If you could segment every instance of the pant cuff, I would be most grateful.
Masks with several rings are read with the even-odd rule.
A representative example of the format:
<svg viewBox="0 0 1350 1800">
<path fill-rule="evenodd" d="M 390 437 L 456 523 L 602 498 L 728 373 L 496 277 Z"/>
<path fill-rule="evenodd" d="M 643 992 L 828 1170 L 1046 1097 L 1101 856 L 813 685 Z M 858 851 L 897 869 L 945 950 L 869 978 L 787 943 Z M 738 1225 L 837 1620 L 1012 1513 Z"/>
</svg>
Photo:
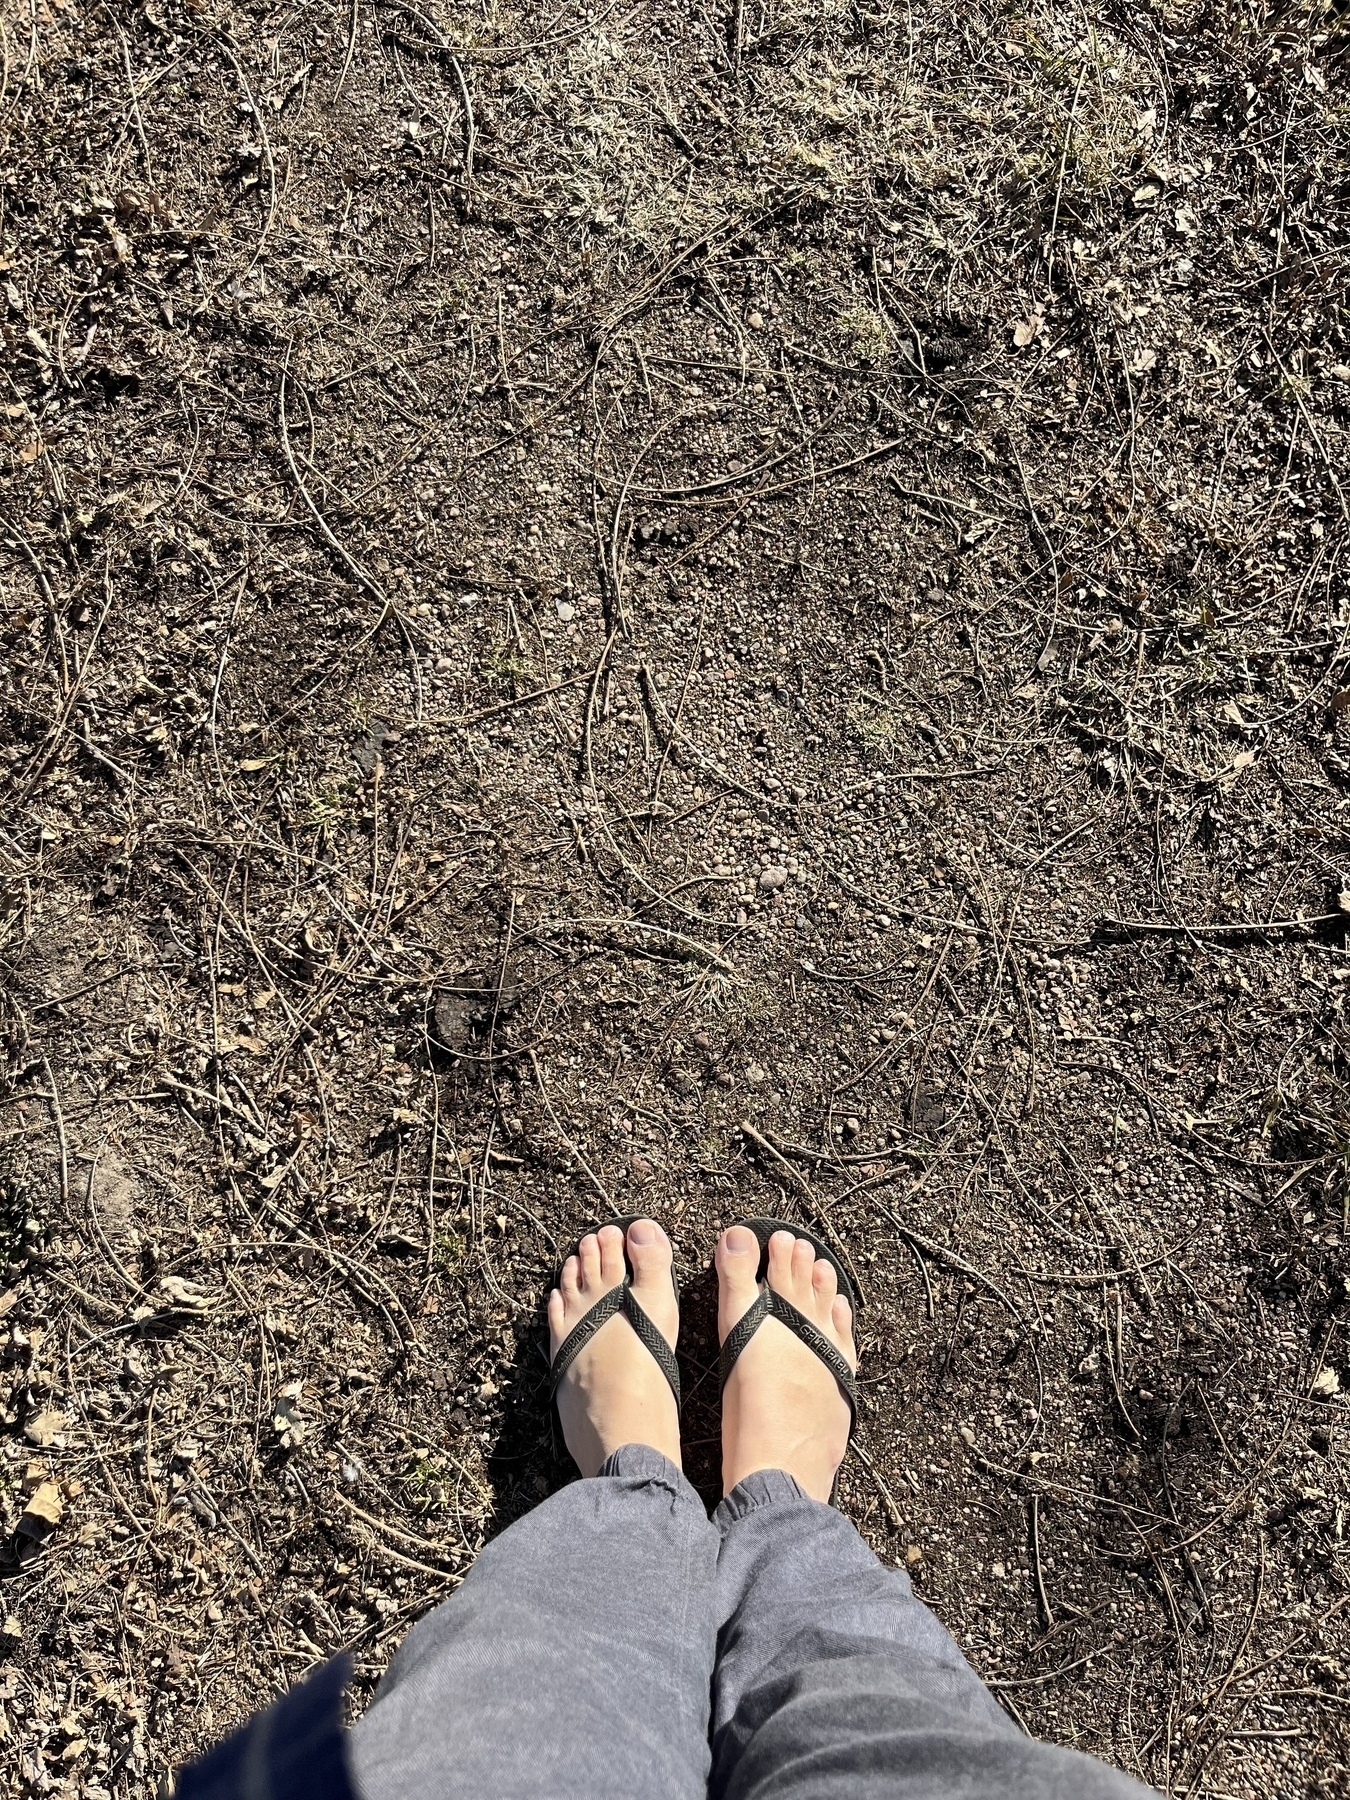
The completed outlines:
<svg viewBox="0 0 1350 1800">
<path fill-rule="evenodd" d="M 651 1481 L 668 1488 L 674 1493 L 687 1492 L 692 1495 L 694 1491 L 677 1465 L 651 1446 L 634 1443 L 621 1446 L 606 1459 L 597 1472 L 597 1478 L 614 1477 Z"/>
<path fill-rule="evenodd" d="M 713 1516 L 714 1525 L 724 1528 L 763 1507 L 793 1501 L 810 1500 L 793 1476 L 782 1470 L 758 1470 L 742 1479 L 720 1502 Z"/>
</svg>

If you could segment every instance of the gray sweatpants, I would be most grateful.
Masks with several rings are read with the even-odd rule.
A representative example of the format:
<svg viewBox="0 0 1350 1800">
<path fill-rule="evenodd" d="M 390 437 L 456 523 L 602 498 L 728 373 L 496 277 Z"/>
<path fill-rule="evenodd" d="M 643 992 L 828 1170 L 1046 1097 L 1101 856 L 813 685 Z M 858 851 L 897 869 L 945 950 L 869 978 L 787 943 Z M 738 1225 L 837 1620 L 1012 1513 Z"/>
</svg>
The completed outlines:
<svg viewBox="0 0 1350 1800">
<path fill-rule="evenodd" d="M 761 1471 L 739 1484 L 709 1517 L 677 1467 L 649 1447 L 631 1445 L 611 1456 L 597 1477 L 566 1486 L 488 1545 L 457 1593 L 413 1629 L 351 1736 L 352 1762 L 362 1800 L 584 1800 L 814 1800 L 818 1797 L 1034 1800 L 1126 1800 L 1149 1791 L 1092 1758 L 1027 1739 L 1002 1711 L 901 1572 L 883 1567 L 841 1513 L 804 1495 L 790 1475 Z"/>
</svg>

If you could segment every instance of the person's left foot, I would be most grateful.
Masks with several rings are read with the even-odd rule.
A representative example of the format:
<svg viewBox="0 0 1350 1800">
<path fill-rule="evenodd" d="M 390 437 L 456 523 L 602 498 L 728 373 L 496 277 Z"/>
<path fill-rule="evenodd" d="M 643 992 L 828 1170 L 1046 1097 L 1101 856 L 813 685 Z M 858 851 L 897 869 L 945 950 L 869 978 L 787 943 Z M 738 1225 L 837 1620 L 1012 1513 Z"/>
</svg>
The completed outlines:
<svg viewBox="0 0 1350 1800">
<path fill-rule="evenodd" d="M 606 1458 L 625 1443 L 647 1444 L 679 1465 L 681 1461 L 678 1408 L 665 1374 L 621 1312 L 602 1325 L 574 1358 L 558 1387 L 556 1397 L 566 1445 L 584 1476 L 595 1476 Z M 605 1293 L 623 1281 L 625 1235 L 616 1225 L 585 1236 L 561 1268 L 560 1287 L 551 1293 L 548 1306 L 551 1359 L 577 1323 Z M 673 1349 L 678 1335 L 678 1308 L 672 1276 L 673 1252 L 667 1236 L 653 1220 L 639 1218 L 628 1227 L 626 1241 L 633 1272 L 632 1295 Z"/>
</svg>

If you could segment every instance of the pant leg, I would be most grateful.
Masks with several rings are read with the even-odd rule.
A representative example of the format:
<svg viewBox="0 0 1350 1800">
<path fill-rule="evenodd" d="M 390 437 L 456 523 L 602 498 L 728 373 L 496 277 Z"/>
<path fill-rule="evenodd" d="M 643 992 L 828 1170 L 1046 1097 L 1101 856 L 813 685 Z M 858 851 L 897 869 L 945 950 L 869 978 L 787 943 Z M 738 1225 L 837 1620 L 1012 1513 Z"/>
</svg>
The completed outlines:
<svg viewBox="0 0 1350 1800">
<path fill-rule="evenodd" d="M 1003 1712 L 929 1609 L 914 1597 L 906 1575 L 883 1567 L 841 1513 L 805 1496 L 790 1475 L 774 1471 L 752 1474 L 723 1500 L 712 1521 L 722 1534 L 718 1573 L 719 1647 L 713 1684 L 711 1800 L 993 1800 L 1139 1800 L 1149 1791 L 1095 1759 L 1028 1739 Z"/>
<path fill-rule="evenodd" d="M 362 1800 L 571 1800 L 630 1800 L 643 1793 L 668 1800 L 704 1800 L 709 1761 L 708 1714 L 716 1631 L 714 1600 L 718 1538 L 696 1493 L 673 1464 L 649 1447 L 630 1444 L 610 1457 L 598 1475 L 561 1490 L 485 1547 L 458 1592 L 413 1628 L 351 1736 L 351 1761 Z"/>
</svg>

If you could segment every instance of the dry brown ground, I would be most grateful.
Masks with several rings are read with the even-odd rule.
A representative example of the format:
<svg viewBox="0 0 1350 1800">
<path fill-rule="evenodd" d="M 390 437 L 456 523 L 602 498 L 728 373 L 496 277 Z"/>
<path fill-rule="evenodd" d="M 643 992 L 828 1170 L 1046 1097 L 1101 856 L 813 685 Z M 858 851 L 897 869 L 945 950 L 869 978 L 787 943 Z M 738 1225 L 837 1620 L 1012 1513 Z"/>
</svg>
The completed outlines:
<svg viewBox="0 0 1350 1800">
<path fill-rule="evenodd" d="M 1346 1348 L 1347 485 L 1350 26 L 1344 2 L 1071 5 L 1029 0 L 609 4 L 547 17 L 513 3 L 11 0 L 4 19 L 3 708 L 3 1509 L 0 1793 L 137 1794 L 318 1658 L 351 1645 L 367 1690 L 413 1618 L 452 1588 L 485 1539 L 566 1478 L 544 1415 L 538 1304 L 559 1247 L 610 1204 L 651 1209 L 675 1236 L 687 1289 L 690 1466 L 709 1487 L 715 1422 L 706 1263 L 718 1225 L 763 1209 L 823 1222 L 861 1278 L 866 1414 L 842 1502 L 883 1558 L 900 1562 L 1027 1728 L 1108 1755 L 1176 1796 L 1347 1793 Z"/>
</svg>

